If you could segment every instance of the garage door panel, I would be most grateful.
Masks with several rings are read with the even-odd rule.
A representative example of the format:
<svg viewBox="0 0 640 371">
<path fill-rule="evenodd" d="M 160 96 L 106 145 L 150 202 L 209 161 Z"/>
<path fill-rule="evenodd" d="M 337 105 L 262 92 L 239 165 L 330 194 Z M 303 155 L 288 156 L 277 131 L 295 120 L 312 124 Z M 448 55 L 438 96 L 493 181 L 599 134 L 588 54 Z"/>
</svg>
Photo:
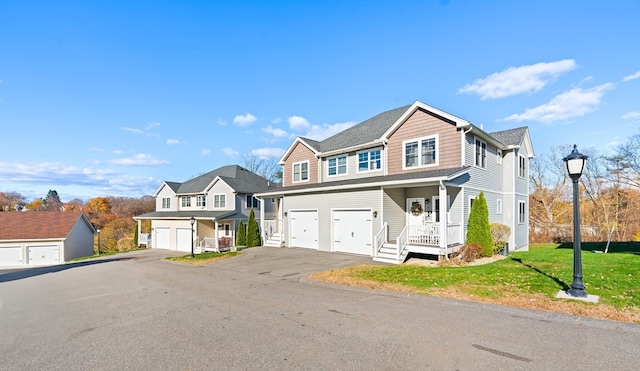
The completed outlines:
<svg viewBox="0 0 640 371">
<path fill-rule="evenodd" d="M 177 228 L 176 231 L 176 251 L 191 252 L 191 230 L 184 228 Z"/>
<path fill-rule="evenodd" d="M 314 249 L 318 249 L 318 212 L 315 210 L 308 210 L 303 211 L 290 211 L 291 241 L 290 245 L 293 247 L 298 247 Z"/>
<path fill-rule="evenodd" d="M 44 265 L 57 264 L 60 262 L 59 255 L 59 245 L 43 245 L 41 246 L 27 246 L 29 265 Z"/>
<path fill-rule="evenodd" d="M 0 247 L 0 266 L 20 266 L 26 264 L 23 260 L 23 246 L 6 246 L 4 247 Z"/>
<path fill-rule="evenodd" d="M 153 247 L 155 248 L 164 249 L 169 249 L 170 247 L 170 237 L 169 228 L 156 228 L 155 231 L 155 239 Z"/>
<path fill-rule="evenodd" d="M 332 225 L 333 231 L 333 245 L 334 251 L 341 252 L 372 256 L 372 222 L 370 210 L 335 210 L 333 213 Z"/>
</svg>

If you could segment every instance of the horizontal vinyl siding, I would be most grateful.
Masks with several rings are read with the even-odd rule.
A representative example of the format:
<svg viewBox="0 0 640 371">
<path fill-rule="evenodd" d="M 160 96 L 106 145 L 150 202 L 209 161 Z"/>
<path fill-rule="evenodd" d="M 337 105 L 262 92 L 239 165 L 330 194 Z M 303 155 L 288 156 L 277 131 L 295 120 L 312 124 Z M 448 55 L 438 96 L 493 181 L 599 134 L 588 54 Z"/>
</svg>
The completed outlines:
<svg viewBox="0 0 640 371">
<path fill-rule="evenodd" d="M 388 223 L 389 231 L 389 239 L 393 241 L 400 234 L 406 223 L 406 216 L 405 212 L 406 204 L 406 196 L 404 188 L 393 188 L 391 189 L 385 189 L 383 193 L 384 222 Z"/>
<path fill-rule="evenodd" d="M 461 167 L 461 156 L 460 137 L 455 126 L 429 114 L 422 110 L 418 110 L 409 118 L 389 137 L 388 144 L 388 156 L 387 167 L 389 175 L 398 174 L 409 172 Z M 403 170 L 403 141 L 438 134 L 439 147 L 438 156 L 438 166 L 430 167 L 421 167 L 409 170 Z"/>
<path fill-rule="evenodd" d="M 466 164 L 471 167 L 468 172 L 469 178 L 465 185 L 471 187 L 484 190 L 501 191 L 502 187 L 502 165 L 497 163 L 496 154 L 496 148 L 487 143 L 486 168 L 482 168 L 474 166 L 475 148 L 475 137 L 468 133 L 466 140 L 466 148 L 465 152 L 466 156 Z"/>
<path fill-rule="evenodd" d="M 283 168 L 283 185 L 286 186 L 306 184 L 314 184 L 318 182 L 318 161 L 313 153 L 309 148 L 299 142 L 289 155 L 285 161 L 285 164 Z M 309 163 L 309 180 L 305 182 L 299 182 L 293 183 L 293 163 L 308 161 Z"/>
<path fill-rule="evenodd" d="M 382 224 L 381 220 L 380 189 L 371 189 L 362 191 L 309 194 L 292 196 L 285 196 L 284 201 L 284 210 L 288 212 L 288 216 L 285 221 L 285 240 L 288 241 L 290 221 L 290 210 L 318 210 L 318 223 L 319 236 L 318 245 L 320 251 L 331 251 L 332 225 L 331 216 L 331 211 L 335 209 L 370 209 L 378 212 L 378 217 L 372 219 L 373 232 L 372 237 L 380 230 Z"/>
</svg>

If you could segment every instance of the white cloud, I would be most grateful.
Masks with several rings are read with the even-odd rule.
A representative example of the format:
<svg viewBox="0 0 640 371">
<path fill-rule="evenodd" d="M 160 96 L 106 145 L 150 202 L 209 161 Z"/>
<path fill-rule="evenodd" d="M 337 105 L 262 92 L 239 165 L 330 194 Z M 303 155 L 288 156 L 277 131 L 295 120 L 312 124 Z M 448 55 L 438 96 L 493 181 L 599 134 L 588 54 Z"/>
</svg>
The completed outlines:
<svg viewBox="0 0 640 371">
<path fill-rule="evenodd" d="M 219 118 L 218 119 L 218 124 L 222 126 L 227 126 L 227 121 L 223 120 Z"/>
<path fill-rule="evenodd" d="M 275 138 L 280 138 L 287 137 L 288 133 L 284 130 L 279 128 L 275 128 L 270 125 L 268 127 L 264 128 L 262 128 L 262 131 L 271 135 Z"/>
<path fill-rule="evenodd" d="M 140 129 L 134 128 L 125 127 L 121 127 L 122 130 L 136 134 L 144 135 L 144 131 Z"/>
<path fill-rule="evenodd" d="M 125 152 L 121 150 L 113 150 L 112 153 L 115 154 L 122 154 Z"/>
<path fill-rule="evenodd" d="M 180 143 L 179 140 L 175 139 L 167 139 L 166 144 L 169 145 L 175 145 Z"/>
<path fill-rule="evenodd" d="M 531 65 L 518 67 L 510 67 L 503 71 L 492 74 L 483 79 L 475 80 L 472 84 L 468 84 L 458 90 L 458 93 L 476 94 L 480 96 L 482 100 L 502 98 L 523 93 L 531 93 L 539 91 L 547 85 L 550 81 L 554 81 L 562 74 L 576 68 L 575 60 L 569 59 L 559 61 L 546 63 L 539 63 Z"/>
<path fill-rule="evenodd" d="M 156 122 L 150 122 L 146 125 L 145 129 L 148 131 L 149 131 L 155 128 L 160 126 L 160 123 Z"/>
<path fill-rule="evenodd" d="M 201 155 L 207 155 L 211 153 L 211 150 L 209 149 L 202 149 L 201 151 Z"/>
<path fill-rule="evenodd" d="M 298 131 L 307 129 L 312 126 L 311 125 L 304 117 L 294 115 L 294 116 L 289 117 L 288 120 L 289 126 L 291 130 Z"/>
<path fill-rule="evenodd" d="M 246 115 L 236 115 L 233 120 L 233 123 L 239 126 L 246 126 L 251 124 L 257 120 L 257 118 L 253 115 L 249 113 L 244 114 Z"/>
<path fill-rule="evenodd" d="M 284 154 L 285 150 L 281 148 L 259 148 L 257 149 L 251 150 L 250 154 L 256 156 L 259 158 L 264 160 L 275 159 L 279 159 Z"/>
<path fill-rule="evenodd" d="M 639 120 L 640 118 L 640 112 L 636 111 L 632 111 L 623 115 L 622 118 L 623 119 Z"/>
<path fill-rule="evenodd" d="M 576 88 L 556 96 L 550 102 L 534 108 L 526 109 L 524 113 L 520 114 L 514 114 L 504 119 L 508 121 L 539 121 L 545 123 L 550 123 L 555 121 L 564 120 L 575 117 L 579 117 L 593 111 L 599 106 L 601 99 L 605 92 L 614 88 L 614 86 L 611 82 L 588 89 Z"/>
<path fill-rule="evenodd" d="M 160 126 L 160 123 L 156 122 L 149 122 L 145 127 L 143 131 L 143 129 L 126 127 L 121 127 L 120 129 L 128 132 L 149 137 L 155 135 L 155 134 L 151 132 L 153 129 Z"/>
<path fill-rule="evenodd" d="M 343 123 L 312 125 L 308 131 L 304 136 L 305 137 L 315 140 L 320 141 L 330 137 L 357 124 L 355 121 L 351 121 Z"/>
<path fill-rule="evenodd" d="M 223 148 L 222 151 L 225 155 L 229 156 L 234 157 L 239 155 L 239 152 L 236 151 L 231 148 L 227 147 L 228 148 Z"/>
<path fill-rule="evenodd" d="M 624 82 L 634 80 L 640 78 L 640 71 L 638 71 L 633 74 L 625 77 L 624 77 L 622 81 Z"/>
<path fill-rule="evenodd" d="M 114 159 L 108 162 L 115 165 L 130 166 L 153 166 L 166 165 L 170 163 L 165 160 L 159 159 L 151 155 L 147 154 L 138 154 L 130 157 Z"/>
</svg>

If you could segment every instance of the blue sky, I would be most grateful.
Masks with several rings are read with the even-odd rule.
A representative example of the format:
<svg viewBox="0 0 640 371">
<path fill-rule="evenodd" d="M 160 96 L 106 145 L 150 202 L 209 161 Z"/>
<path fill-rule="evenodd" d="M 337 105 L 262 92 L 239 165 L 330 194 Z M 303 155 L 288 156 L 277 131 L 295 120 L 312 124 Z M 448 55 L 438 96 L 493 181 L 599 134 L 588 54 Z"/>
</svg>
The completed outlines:
<svg viewBox="0 0 640 371">
<path fill-rule="evenodd" d="M 183 181 L 226 164 L 242 164 L 242 155 L 251 153 L 266 159 L 278 159 L 297 135 L 321 139 L 377 114 L 418 100 L 468 120 L 490 132 L 528 125 L 537 156 L 549 152 L 553 146 L 572 144 L 606 153 L 640 130 L 640 1 L 166 1 L 64 1 L 0 0 L 0 191 L 17 191 L 29 199 L 45 196 L 49 189 L 56 189 L 63 201 L 109 195 L 137 197 L 153 193 L 163 180 Z"/>
</svg>

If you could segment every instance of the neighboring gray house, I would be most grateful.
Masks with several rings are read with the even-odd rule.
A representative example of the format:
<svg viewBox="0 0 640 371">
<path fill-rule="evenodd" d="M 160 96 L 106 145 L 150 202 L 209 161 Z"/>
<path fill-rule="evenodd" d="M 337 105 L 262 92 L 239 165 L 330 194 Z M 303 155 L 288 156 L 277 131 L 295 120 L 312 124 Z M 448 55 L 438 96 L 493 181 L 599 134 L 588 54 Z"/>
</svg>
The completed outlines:
<svg viewBox="0 0 640 371">
<path fill-rule="evenodd" d="M 470 122 L 416 100 L 414 104 L 384 112 L 321 142 L 297 137 L 279 161 L 283 168 L 283 187 L 257 195 L 265 201 L 275 198 L 277 203 L 277 218 L 263 217 L 264 238 L 267 245 L 300 247 L 325 251 L 345 252 L 372 256 L 375 260 L 399 263 L 411 252 L 443 256 L 455 251 L 464 243 L 470 206 L 480 192 L 484 192 L 488 204 L 490 221 L 508 225 L 512 232 L 509 242 L 510 249 L 528 249 L 528 228 L 529 160 L 535 156 L 528 130 L 524 127 L 489 134 Z"/>
<path fill-rule="evenodd" d="M 88 218 L 83 212 L 75 211 L 28 211 L 26 212 L 0 212 L 0 266 L 36 266 L 60 264 L 66 261 L 80 257 L 93 255 L 93 243 L 95 231 Z"/>
<path fill-rule="evenodd" d="M 164 181 L 152 196 L 156 199 L 156 211 L 134 217 L 138 224 L 141 232 L 141 220 L 151 220 L 150 241 L 147 234 L 140 234 L 139 243 L 146 243 L 148 247 L 181 251 L 187 252 L 191 250 L 191 217 L 195 218 L 194 229 L 194 246 L 199 252 L 206 249 L 217 250 L 223 247 L 233 246 L 235 242 L 235 232 L 240 221 L 247 221 L 251 208 L 253 208 L 257 219 L 262 215 L 271 218 L 275 218 L 275 202 L 265 202 L 262 206 L 258 199 L 254 197 L 255 193 L 275 190 L 278 185 L 246 169 L 236 165 L 229 165 L 217 169 L 182 183 Z"/>
</svg>

